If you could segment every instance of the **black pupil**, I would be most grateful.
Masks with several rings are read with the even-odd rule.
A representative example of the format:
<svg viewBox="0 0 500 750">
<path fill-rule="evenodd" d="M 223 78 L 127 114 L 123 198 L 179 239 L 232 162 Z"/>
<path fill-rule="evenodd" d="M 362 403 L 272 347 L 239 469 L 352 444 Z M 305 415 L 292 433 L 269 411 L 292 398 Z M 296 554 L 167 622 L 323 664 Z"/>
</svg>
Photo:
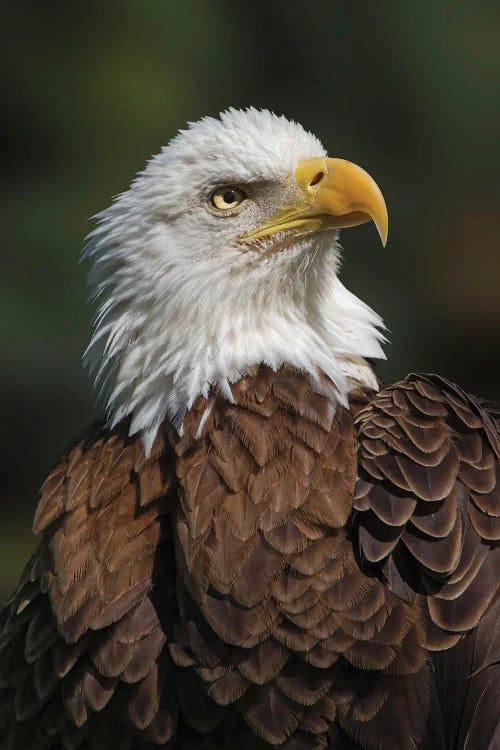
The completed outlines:
<svg viewBox="0 0 500 750">
<path fill-rule="evenodd" d="M 234 191 L 228 191 L 224 193 L 223 198 L 224 202 L 228 204 L 232 204 L 232 203 L 236 202 L 236 196 Z"/>
</svg>

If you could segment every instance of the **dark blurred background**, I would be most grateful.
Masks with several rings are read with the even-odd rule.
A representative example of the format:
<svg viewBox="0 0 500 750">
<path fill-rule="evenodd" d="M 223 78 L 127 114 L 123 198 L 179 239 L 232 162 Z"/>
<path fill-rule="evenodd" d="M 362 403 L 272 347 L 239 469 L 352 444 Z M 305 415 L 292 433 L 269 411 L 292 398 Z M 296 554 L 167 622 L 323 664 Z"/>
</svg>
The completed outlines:
<svg viewBox="0 0 500 750">
<path fill-rule="evenodd" d="M 74 435 L 96 417 L 90 383 L 81 366 L 80 357 L 89 337 L 91 312 L 86 300 L 85 267 L 77 264 L 82 239 L 91 226 L 87 218 L 108 205 L 111 196 L 126 189 L 133 174 L 187 121 L 231 107 L 264 106 L 300 121 L 322 139 L 330 152 L 362 164 L 376 177 L 390 208 L 389 246 L 383 251 L 370 224 L 345 233 L 344 282 L 383 316 L 392 334 L 381 376 L 392 381 L 413 370 L 438 371 L 483 397 L 500 400 L 500 353 L 498 345 L 500 314 L 500 258 L 497 239 L 499 143 L 500 3 L 486 0 L 322 0 L 311 3 L 281 0 L 265 3 L 224 0 L 65 2 L 11 2 L 2 3 L 0 37 L 3 61 L 1 127 L 6 148 L 2 171 L 2 262 L 0 306 L 1 469 L 0 602 L 13 586 L 34 544 L 30 528 L 40 482 Z"/>
</svg>

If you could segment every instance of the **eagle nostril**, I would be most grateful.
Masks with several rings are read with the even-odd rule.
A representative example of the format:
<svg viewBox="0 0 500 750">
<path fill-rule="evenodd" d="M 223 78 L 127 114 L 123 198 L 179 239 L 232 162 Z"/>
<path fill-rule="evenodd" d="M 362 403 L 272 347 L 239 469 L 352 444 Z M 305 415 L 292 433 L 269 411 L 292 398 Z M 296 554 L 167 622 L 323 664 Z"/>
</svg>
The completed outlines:
<svg viewBox="0 0 500 750">
<path fill-rule="evenodd" d="M 324 172 L 320 171 L 315 175 L 311 181 L 309 186 L 312 187 L 318 184 L 322 180 L 324 176 Z"/>
</svg>

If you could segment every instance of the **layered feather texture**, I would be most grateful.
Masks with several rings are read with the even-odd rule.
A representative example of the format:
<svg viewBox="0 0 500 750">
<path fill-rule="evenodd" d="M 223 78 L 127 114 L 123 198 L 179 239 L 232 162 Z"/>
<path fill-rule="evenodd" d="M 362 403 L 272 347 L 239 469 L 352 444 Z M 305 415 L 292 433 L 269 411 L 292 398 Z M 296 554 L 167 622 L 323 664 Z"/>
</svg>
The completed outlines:
<svg viewBox="0 0 500 750">
<path fill-rule="evenodd" d="M 127 421 L 113 431 L 98 427 L 88 432 L 55 467 L 43 488 L 34 527 L 43 537 L 2 617 L 0 644 L 0 749 L 199 748 L 356 748 L 366 750 L 444 749 L 485 750 L 498 742 L 496 698 L 498 691 L 498 582 L 494 519 L 498 517 L 498 431 L 493 417 L 478 401 L 437 377 L 415 376 L 378 394 L 361 392 L 348 411 L 337 403 L 335 386 L 325 377 L 320 383 L 292 370 L 263 368 L 233 385 L 231 402 L 218 389 L 198 400 L 186 417 L 183 438 L 165 421 L 147 458 L 140 437 L 129 438 Z M 453 511 L 440 512 L 453 494 Z"/>
<path fill-rule="evenodd" d="M 491 603 L 497 596 L 500 583 L 500 487 L 499 478 L 500 441 L 495 421 L 475 398 L 468 396 L 458 387 L 440 377 L 411 375 L 403 382 L 381 392 L 357 418 L 360 432 L 360 479 L 357 486 L 355 506 L 360 512 L 357 520 L 361 550 L 369 561 L 381 564 L 390 587 L 403 597 L 413 601 L 418 592 L 425 593 L 432 627 L 429 635 L 429 647 L 438 648 L 458 642 L 464 633 L 477 626 Z"/>
<path fill-rule="evenodd" d="M 175 605 L 173 555 L 169 537 L 169 493 L 174 469 L 165 440 L 159 437 L 147 461 L 141 444 L 127 438 L 124 426 L 110 434 L 97 426 L 86 433 L 53 470 L 44 485 L 33 528 L 43 539 L 26 569 L 17 590 L 2 613 L 3 634 L 0 641 L 0 748 L 129 747 L 134 737 L 133 726 L 144 730 L 143 735 L 156 744 L 166 741 L 174 732 L 175 714 L 168 701 L 175 701 L 175 693 L 165 694 L 161 708 L 158 703 L 160 686 L 172 679 L 170 658 L 164 647 L 167 639 L 160 616 L 167 622 Z"/>
</svg>

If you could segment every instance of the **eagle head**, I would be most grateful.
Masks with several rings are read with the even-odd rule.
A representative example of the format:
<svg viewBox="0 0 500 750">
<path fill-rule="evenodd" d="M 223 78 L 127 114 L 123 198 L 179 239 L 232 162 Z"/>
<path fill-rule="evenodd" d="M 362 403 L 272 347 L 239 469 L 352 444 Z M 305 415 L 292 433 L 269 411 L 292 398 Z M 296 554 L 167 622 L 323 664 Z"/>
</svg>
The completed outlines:
<svg viewBox="0 0 500 750">
<path fill-rule="evenodd" d="M 130 416 L 130 434 L 141 432 L 148 450 L 162 421 L 168 416 L 181 431 L 183 416 L 199 395 L 207 396 L 217 387 L 231 400 L 231 384 L 263 363 L 273 368 L 292 366 L 317 377 L 321 371 L 332 380 L 339 401 L 344 403 L 354 382 L 376 387 L 375 377 L 365 358 L 382 357 L 382 320 L 339 282 L 338 275 L 340 255 L 338 229 L 373 220 L 384 244 L 387 237 L 387 213 L 383 196 L 373 179 L 361 168 L 343 159 L 329 158 L 319 140 L 296 123 L 265 110 L 225 110 L 218 119 L 207 117 L 183 130 L 151 160 L 126 191 L 98 216 L 98 227 L 89 235 L 84 255 L 92 260 L 89 282 L 98 307 L 93 336 L 85 356 L 104 392 L 111 425 Z"/>
</svg>

